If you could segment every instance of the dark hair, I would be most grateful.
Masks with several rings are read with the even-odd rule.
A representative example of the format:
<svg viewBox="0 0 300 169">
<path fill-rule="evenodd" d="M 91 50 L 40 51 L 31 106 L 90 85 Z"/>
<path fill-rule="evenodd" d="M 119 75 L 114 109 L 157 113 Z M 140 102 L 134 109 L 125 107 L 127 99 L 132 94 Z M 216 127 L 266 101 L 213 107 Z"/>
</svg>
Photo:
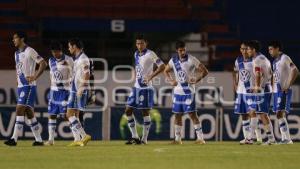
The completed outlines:
<svg viewBox="0 0 300 169">
<path fill-rule="evenodd" d="M 279 48 L 280 52 L 283 48 L 282 43 L 279 41 L 271 41 L 268 43 L 268 47 L 270 47 Z"/>
<path fill-rule="evenodd" d="M 261 50 L 261 45 L 259 41 L 255 40 L 250 40 L 252 41 L 248 41 L 246 44 L 246 46 L 250 47 L 251 48 L 256 50 L 256 52 L 260 52 Z"/>
<path fill-rule="evenodd" d="M 139 35 L 136 35 L 135 39 L 138 40 L 144 40 L 146 43 L 147 41 L 146 37 L 142 34 L 137 34 Z"/>
<path fill-rule="evenodd" d="M 73 38 L 68 41 L 73 47 L 74 44 L 77 48 L 82 49 L 84 48 L 83 42 L 78 38 Z"/>
<path fill-rule="evenodd" d="M 61 51 L 63 49 L 62 44 L 58 41 L 52 41 L 50 45 L 50 50 L 60 50 Z"/>
<path fill-rule="evenodd" d="M 18 31 L 13 34 L 16 34 L 19 38 L 23 38 L 25 43 L 27 40 L 27 36 L 26 32 L 22 31 Z"/>
<path fill-rule="evenodd" d="M 181 41 L 177 41 L 175 46 L 176 50 L 180 48 L 184 48 L 185 46 L 185 42 Z"/>
<path fill-rule="evenodd" d="M 240 46 L 243 44 L 247 46 L 248 41 L 244 40 L 243 39 L 240 43 Z"/>
</svg>

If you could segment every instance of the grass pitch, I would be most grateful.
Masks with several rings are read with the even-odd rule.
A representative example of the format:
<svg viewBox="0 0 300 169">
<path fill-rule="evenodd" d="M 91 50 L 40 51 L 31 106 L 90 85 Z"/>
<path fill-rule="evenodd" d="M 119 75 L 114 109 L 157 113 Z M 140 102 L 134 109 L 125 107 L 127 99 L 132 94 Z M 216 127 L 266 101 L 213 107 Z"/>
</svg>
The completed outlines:
<svg viewBox="0 0 300 169">
<path fill-rule="evenodd" d="M 67 141 L 56 141 L 56 146 L 46 147 L 32 147 L 30 141 L 19 141 L 17 147 L 6 147 L 1 140 L 0 149 L 0 168 L 5 169 L 70 169 L 139 169 L 226 169 L 300 169 L 300 144 L 288 145 L 275 145 L 269 146 L 247 145 L 240 146 L 237 142 L 209 142 L 205 145 L 196 145 L 189 141 L 185 141 L 183 145 L 169 145 L 169 142 L 163 141 L 150 141 L 148 145 L 124 145 L 124 141 L 113 141 L 109 142 L 99 141 L 91 141 L 87 147 L 65 147 L 71 142 Z"/>
</svg>

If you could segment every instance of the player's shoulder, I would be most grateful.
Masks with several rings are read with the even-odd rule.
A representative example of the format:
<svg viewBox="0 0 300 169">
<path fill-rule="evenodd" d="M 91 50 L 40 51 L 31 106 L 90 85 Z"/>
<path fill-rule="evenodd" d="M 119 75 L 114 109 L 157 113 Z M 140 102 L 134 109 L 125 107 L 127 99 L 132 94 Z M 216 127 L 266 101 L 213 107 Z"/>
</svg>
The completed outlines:
<svg viewBox="0 0 300 169">
<path fill-rule="evenodd" d="M 201 61 L 197 60 L 199 59 L 194 56 L 190 54 L 186 54 L 188 55 L 188 58 L 189 62 L 194 63 L 199 62 Z"/>
<path fill-rule="evenodd" d="M 37 51 L 33 48 L 29 46 L 26 46 L 25 50 L 23 51 L 26 53 L 30 53 L 35 52 Z"/>
<path fill-rule="evenodd" d="M 284 60 L 290 60 L 290 57 L 286 54 L 283 53 L 281 56 L 281 59 Z"/>
<path fill-rule="evenodd" d="M 73 61 L 73 57 L 69 56 L 70 55 L 65 55 L 65 60 L 69 61 Z"/>
</svg>

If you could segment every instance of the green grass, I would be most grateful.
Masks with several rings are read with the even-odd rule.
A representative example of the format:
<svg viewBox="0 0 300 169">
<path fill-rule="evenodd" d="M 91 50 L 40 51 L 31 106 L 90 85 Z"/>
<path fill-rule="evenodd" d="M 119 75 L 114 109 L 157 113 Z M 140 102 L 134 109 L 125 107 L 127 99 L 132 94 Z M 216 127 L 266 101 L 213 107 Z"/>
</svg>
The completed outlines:
<svg viewBox="0 0 300 169">
<path fill-rule="evenodd" d="M 5 169 L 69 169 L 67 168 L 76 169 L 130 169 L 191 169 L 195 168 L 200 169 L 260 169 L 285 169 L 300 168 L 300 144 L 288 145 L 274 145 L 270 146 L 246 145 L 241 146 L 236 142 L 209 142 L 205 145 L 196 145 L 191 142 L 186 142 L 182 145 L 169 145 L 168 142 L 158 141 L 150 141 L 148 145 L 140 145 L 126 146 L 123 141 L 113 141 L 109 142 L 97 141 L 90 142 L 88 146 L 84 147 L 65 147 L 71 142 L 61 141 L 57 141 L 55 146 L 49 147 L 32 147 L 30 141 L 19 141 L 17 147 L 7 147 L 1 143 L 0 146 L 0 168 Z"/>
</svg>

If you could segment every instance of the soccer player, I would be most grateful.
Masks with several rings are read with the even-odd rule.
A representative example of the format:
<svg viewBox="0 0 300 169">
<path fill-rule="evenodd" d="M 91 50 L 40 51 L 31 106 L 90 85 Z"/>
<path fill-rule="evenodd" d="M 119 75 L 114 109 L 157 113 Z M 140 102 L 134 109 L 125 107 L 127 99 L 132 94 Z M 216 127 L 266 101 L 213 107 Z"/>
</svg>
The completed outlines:
<svg viewBox="0 0 300 169">
<path fill-rule="evenodd" d="M 272 75 L 272 70 L 270 61 L 261 53 L 260 52 L 261 49 L 259 41 L 254 40 L 247 42 L 247 51 L 248 55 L 252 58 L 253 66 L 253 70 L 255 77 L 255 83 L 254 92 L 256 95 L 256 114 L 259 114 L 267 134 L 268 140 L 262 145 L 271 145 L 276 143 L 273 131 L 273 127 L 270 119 L 268 115 L 269 111 L 272 93 L 272 87 L 271 83 Z M 255 123 L 257 123 L 258 120 L 255 120 Z M 253 130 L 254 126 L 252 126 Z"/>
<path fill-rule="evenodd" d="M 240 145 L 247 144 L 253 144 L 252 138 L 254 134 L 250 126 L 254 127 L 258 143 L 262 143 L 261 133 L 260 128 L 256 127 L 257 123 L 257 118 L 255 112 L 256 108 L 255 99 L 256 99 L 253 91 L 255 83 L 255 76 L 253 70 L 253 65 L 251 57 L 247 53 L 247 42 L 242 42 L 240 46 L 240 51 L 242 56 L 240 56 L 236 59 L 234 71 L 235 71 L 234 85 L 236 90 L 237 96 L 235 104 L 235 108 L 234 113 L 242 115 L 242 127 L 243 131 L 244 139 L 240 141 Z"/>
<path fill-rule="evenodd" d="M 173 93 L 173 108 L 172 110 L 175 115 L 175 140 L 171 143 L 176 144 L 182 144 L 181 138 L 182 122 L 182 115 L 188 113 L 193 122 L 197 137 L 196 144 L 205 144 L 203 136 L 202 127 L 200 122 L 196 111 L 195 92 L 195 85 L 208 74 L 208 71 L 204 65 L 197 59 L 193 56 L 187 53 L 185 43 L 182 41 L 178 41 L 176 44 L 176 49 L 177 53 L 172 57 L 165 69 L 164 73 L 167 79 L 172 86 L 174 86 Z M 170 73 L 173 69 L 176 79 L 173 79 Z"/>
<path fill-rule="evenodd" d="M 89 82 L 90 88 L 88 92 L 88 94 L 87 105 L 91 105 L 91 104 L 95 103 L 96 97 L 95 93 L 94 80 L 94 64 L 92 59 L 88 60 L 90 61 L 90 77 Z M 85 127 L 84 116 L 85 112 L 83 111 L 79 111 L 79 115 L 78 116 L 79 120 L 83 127 L 83 128 Z"/>
<path fill-rule="evenodd" d="M 70 53 L 74 56 L 74 60 L 73 73 L 71 88 L 67 108 L 67 117 L 70 123 L 70 125 L 74 138 L 74 142 L 68 146 L 85 146 L 91 139 L 90 135 L 86 134 L 78 118 L 79 111 L 84 111 L 85 107 L 87 103 L 87 99 L 89 86 L 90 70 L 90 64 L 89 59 L 83 50 L 83 44 L 81 40 L 76 38 L 69 40 L 68 44 Z"/>
<path fill-rule="evenodd" d="M 50 57 L 49 62 L 50 72 L 51 88 L 49 96 L 48 109 L 49 116 L 48 123 L 48 130 L 49 136 L 48 141 L 44 144 L 49 145 L 54 145 L 54 140 L 56 125 L 57 116 L 60 115 L 65 118 L 66 113 L 67 109 L 67 105 L 69 94 L 70 86 L 72 78 L 73 66 L 73 58 L 64 54 L 62 51 L 62 45 L 58 42 L 52 42 L 50 46 L 52 57 Z"/>
<path fill-rule="evenodd" d="M 273 88 L 274 96 L 273 111 L 276 113 L 280 128 L 281 135 L 281 139 L 280 144 L 294 144 L 290 137 L 289 129 L 287 120 L 286 116 L 289 112 L 291 103 L 292 91 L 291 87 L 296 79 L 299 73 L 298 69 L 290 58 L 290 57 L 282 52 L 282 46 L 280 42 L 276 41 L 271 41 L 268 46 L 269 54 L 274 58 L 273 67 Z"/>
<path fill-rule="evenodd" d="M 152 51 L 147 48 L 147 41 L 143 35 L 138 35 L 136 38 L 136 46 L 137 50 L 134 55 L 135 61 L 135 83 L 130 95 L 128 98 L 126 107 L 125 111 L 128 121 L 128 126 L 131 132 L 132 136 L 125 144 L 129 145 L 134 144 L 147 144 L 147 140 L 151 124 L 150 109 L 152 108 L 154 99 L 153 93 L 153 89 L 151 80 L 160 73 L 164 70 L 165 66 L 161 59 Z M 133 114 L 134 109 L 142 110 L 143 118 L 143 133 L 141 141 L 137 132 L 135 118 Z M 155 64 L 158 67 L 154 70 L 152 69 Z"/>
<path fill-rule="evenodd" d="M 25 115 L 27 116 L 33 134 L 35 138 L 35 142 L 33 142 L 32 146 L 43 146 L 44 144 L 41 137 L 39 129 L 39 125 L 37 120 L 34 114 L 34 104 L 36 96 L 36 81 L 44 71 L 47 65 L 46 61 L 32 48 L 26 44 L 27 37 L 24 32 L 18 32 L 13 34 L 13 40 L 14 46 L 19 49 L 15 53 L 16 71 L 17 75 L 18 95 L 18 99 L 16 109 L 16 120 L 14 128 L 13 136 L 8 140 L 3 143 L 9 146 L 16 146 L 17 144 L 18 136 L 22 135 Z M 39 66 L 36 72 L 36 64 L 40 65 Z"/>
</svg>

